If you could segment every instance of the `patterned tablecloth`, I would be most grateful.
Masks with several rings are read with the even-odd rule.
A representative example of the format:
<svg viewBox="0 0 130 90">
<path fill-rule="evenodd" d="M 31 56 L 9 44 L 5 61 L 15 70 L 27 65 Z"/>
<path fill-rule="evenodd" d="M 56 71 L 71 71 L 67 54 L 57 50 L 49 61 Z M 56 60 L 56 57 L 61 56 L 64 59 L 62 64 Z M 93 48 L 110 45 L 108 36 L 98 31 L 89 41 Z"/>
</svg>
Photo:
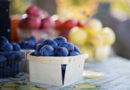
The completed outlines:
<svg viewBox="0 0 130 90">
<path fill-rule="evenodd" d="M 130 61 L 126 59 L 119 57 L 113 57 L 111 58 L 106 59 L 102 62 L 98 62 L 90 61 L 86 63 L 85 64 L 85 70 L 90 71 L 96 72 L 100 72 L 104 74 L 105 75 L 99 78 L 93 79 L 84 78 L 78 82 L 75 83 L 69 86 L 63 87 L 59 87 L 44 85 L 39 84 L 35 83 L 30 83 L 28 80 L 28 75 L 24 73 L 19 74 L 17 78 L 1 79 L 0 80 L 0 87 L 3 87 L 3 85 L 7 86 L 6 87 L 5 86 L 6 90 L 26 90 L 25 88 L 27 87 L 24 87 L 30 85 L 30 88 L 27 90 L 43 90 L 44 87 L 44 89 L 53 90 L 71 90 L 73 89 L 73 85 L 80 83 L 87 83 L 91 85 L 95 85 L 97 87 L 93 88 L 85 89 L 83 90 L 130 90 Z M 16 89 L 16 87 L 12 89 L 8 89 L 6 88 L 12 88 L 12 86 L 8 87 L 10 86 L 6 83 L 18 83 L 18 85 L 13 85 L 18 87 Z M 23 87 L 19 87 L 21 86 L 25 86 Z M 5 90 L 5 89 L 1 89 L 4 90 Z M 18 86 L 19 84 L 20 86 Z"/>
</svg>

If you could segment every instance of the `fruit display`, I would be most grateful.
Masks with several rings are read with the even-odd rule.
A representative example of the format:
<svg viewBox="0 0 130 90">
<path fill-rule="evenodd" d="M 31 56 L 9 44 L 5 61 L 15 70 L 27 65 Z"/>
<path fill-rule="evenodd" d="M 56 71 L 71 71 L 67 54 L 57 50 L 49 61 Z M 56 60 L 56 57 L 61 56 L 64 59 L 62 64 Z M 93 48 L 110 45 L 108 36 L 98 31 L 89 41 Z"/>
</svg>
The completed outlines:
<svg viewBox="0 0 130 90">
<path fill-rule="evenodd" d="M 80 52 L 79 48 L 71 43 L 67 42 L 66 38 L 65 38 L 61 36 L 54 38 L 53 40 L 49 39 L 43 39 L 41 40 L 37 43 L 35 51 L 31 53 L 31 55 L 36 56 L 75 56 L 80 54 Z"/>
<path fill-rule="evenodd" d="M 21 18 L 21 20 L 19 21 L 17 33 L 18 33 L 18 36 L 20 40 L 23 40 L 28 37 L 32 35 L 36 37 L 37 39 L 38 40 L 42 38 L 49 38 L 55 36 L 56 33 L 54 32 L 53 27 L 54 23 L 49 15 L 46 11 L 42 10 L 36 6 L 35 5 L 31 5 L 26 11 Z M 49 33 L 49 37 L 48 35 Z"/>
<path fill-rule="evenodd" d="M 1 36 L 0 37 L 0 78 L 15 77 L 21 70 L 20 63 L 23 58 L 23 55 L 21 51 L 20 53 L 20 49 L 21 49 L 19 45 L 20 44 L 12 43 L 14 44 L 9 43 L 9 42 L 5 37 Z"/>
<path fill-rule="evenodd" d="M 111 28 L 107 27 L 103 27 L 102 23 L 97 19 L 91 19 L 85 22 L 81 24 L 83 24 L 83 27 L 75 27 L 70 30 L 69 35 L 69 40 L 74 43 L 78 45 L 80 48 L 82 53 L 83 52 L 88 52 L 89 56 L 89 58 L 94 58 L 99 61 L 100 60 L 102 60 L 109 56 L 111 48 L 111 46 L 115 41 L 115 34 L 113 30 Z"/>
<path fill-rule="evenodd" d="M 28 37 L 29 36 L 34 36 L 36 37 L 36 41 L 35 43 L 39 41 L 40 42 L 44 43 L 44 40 L 45 39 L 52 39 L 56 37 L 57 36 L 62 36 L 66 38 L 69 41 L 79 46 L 81 50 L 81 52 L 87 52 L 89 53 L 89 57 L 91 58 L 100 59 L 95 57 L 103 57 L 105 57 L 104 58 L 99 58 L 103 60 L 103 59 L 109 55 L 102 54 L 103 52 L 109 52 L 109 49 L 108 51 L 107 46 L 111 46 L 115 41 L 115 34 L 113 30 L 111 28 L 107 27 L 103 27 L 103 25 L 101 21 L 95 18 L 88 18 L 80 19 L 70 18 L 68 19 L 64 18 L 60 18 L 60 15 L 54 15 L 50 16 L 47 12 L 42 10 L 36 6 L 35 5 L 31 5 L 26 11 L 26 15 L 25 13 L 24 18 L 21 19 L 19 23 L 19 37 L 23 37 L 23 39 L 22 40 Z M 27 43 L 31 45 L 31 44 L 35 44 L 30 41 L 30 39 L 28 43 L 25 39 L 25 42 L 24 42 L 27 46 Z M 102 52 L 99 52 L 103 50 L 102 48 L 103 48 L 107 49 Z M 41 45 L 42 44 L 37 44 L 39 45 L 35 47 L 40 47 Z M 48 46 L 46 47 L 51 49 L 50 46 Z M 97 53 L 97 52 L 100 53 L 100 55 L 98 54 Z M 111 49 L 111 47 L 108 48 Z M 21 47 L 23 48 L 22 45 Z M 41 38 L 45 38 L 43 39 Z M 62 52 L 62 49 L 61 50 Z"/>
</svg>

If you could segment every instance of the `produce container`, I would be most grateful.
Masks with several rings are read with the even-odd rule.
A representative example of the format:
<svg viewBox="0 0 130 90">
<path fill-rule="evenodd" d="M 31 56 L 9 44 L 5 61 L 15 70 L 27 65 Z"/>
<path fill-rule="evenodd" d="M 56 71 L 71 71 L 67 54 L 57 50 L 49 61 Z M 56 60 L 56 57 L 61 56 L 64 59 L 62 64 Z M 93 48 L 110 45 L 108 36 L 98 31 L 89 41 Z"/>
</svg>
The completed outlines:
<svg viewBox="0 0 130 90">
<path fill-rule="evenodd" d="M 20 64 L 23 58 L 23 52 L 16 51 L 13 51 L 9 52 L 0 52 L 0 78 L 2 78 L 15 77 L 20 71 L 21 73 L 21 68 Z"/>
<path fill-rule="evenodd" d="M 22 50 L 23 54 L 24 57 L 21 63 L 21 71 L 27 73 L 29 73 L 29 63 L 27 59 L 27 54 L 28 54 L 33 51 L 35 50 L 31 49 L 22 49 L 21 52 Z"/>
<path fill-rule="evenodd" d="M 86 57 L 87 59 L 88 55 L 89 54 L 83 54 L 76 56 L 61 57 L 57 57 L 51 56 L 52 57 L 43 56 L 45 57 L 41 56 L 32 56 L 28 54 L 27 59 L 28 57 L 29 63 L 29 73 L 30 81 L 33 82 L 44 84 L 52 85 L 57 86 L 65 86 L 73 83 L 81 79 L 82 78 L 82 74 L 85 60 Z"/>
</svg>

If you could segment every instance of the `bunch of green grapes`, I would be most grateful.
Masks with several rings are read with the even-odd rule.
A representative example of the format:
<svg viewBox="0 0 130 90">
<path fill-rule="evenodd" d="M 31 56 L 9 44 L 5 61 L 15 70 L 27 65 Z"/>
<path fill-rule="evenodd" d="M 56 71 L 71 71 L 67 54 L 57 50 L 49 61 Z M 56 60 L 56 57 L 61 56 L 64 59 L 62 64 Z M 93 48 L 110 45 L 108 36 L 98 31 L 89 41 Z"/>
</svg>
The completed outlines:
<svg viewBox="0 0 130 90">
<path fill-rule="evenodd" d="M 111 28 L 107 27 L 103 27 L 102 22 L 97 19 L 91 19 L 87 25 L 81 28 L 82 27 L 76 27 L 72 28 L 69 34 L 69 40 L 80 47 L 82 53 L 83 51 L 83 53 L 86 52 L 89 54 L 89 58 L 92 58 L 93 57 L 99 60 L 100 59 L 102 59 L 108 56 L 108 54 L 110 47 L 115 41 L 115 34 Z"/>
</svg>

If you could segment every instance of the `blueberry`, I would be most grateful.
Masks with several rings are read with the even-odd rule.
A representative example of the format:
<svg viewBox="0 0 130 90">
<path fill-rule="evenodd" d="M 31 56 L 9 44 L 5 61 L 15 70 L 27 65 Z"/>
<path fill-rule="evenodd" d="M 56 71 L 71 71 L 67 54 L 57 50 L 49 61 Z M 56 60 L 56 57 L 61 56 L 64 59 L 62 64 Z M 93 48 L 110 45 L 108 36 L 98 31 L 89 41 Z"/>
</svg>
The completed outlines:
<svg viewBox="0 0 130 90">
<path fill-rule="evenodd" d="M 63 43 L 59 44 L 59 47 L 64 47 L 68 49 L 69 51 L 73 51 L 74 49 L 74 45 L 71 43 Z"/>
<path fill-rule="evenodd" d="M 27 38 L 26 37 L 25 41 L 31 41 L 29 40 L 36 42 L 36 38 L 33 36 L 31 36 Z"/>
<path fill-rule="evenodd" d="M 21 61 L 22 60 L 24 56 L 23 53 L 19 52 L 15 52 L 14 55 L 15 53 L 16 60 Z"/>
<path fill-rule="evenodd" d="M 67 48 L 63 47 L 59 47 L 55 49 L 55 54 L 58 56 L 68 56 L 69 52 L 68 52 Z"/>
<path fill-rule="evenodd" d="M 40 50 L 43 45 L 40 43 L 39 42 L 36 46 L 36 50 L 39 51 L 40 51 Z"/>
<path fill-rule="evenodd" d="M 54 54 L 54 48 L 50 45 L 47 45 L 43 46 L 40 50 L 40 54 L 43 56 L 53 56 Z"/>
<path fill-rule="evenodd" d="M 46 40 L 45 40 L 43 45 L 50 45 L 54 48 L 57 48 L 57 43 L 55 41 L 48 39 Z"/>
<path fill-rule="evenodd" d="M 22 49 L 25 47 L 24 41 L 20 41 L 20 43 L 19 44 Z"/>
<path fill-rule="evenodd" d="M 74 46 L 74 51 L 75 51 L 80 53 L 80 49 L 76 46 Z"/>
<path fill-rule="evenodd" d="M 36 45 L 37 44 L 33 41 L 21 41 L 20 44 L 21 48 L 24 49 L 35 49 Z"/>
<path fill-rule="evenodd" d="M 4 43 L 0 48 L 0 51 L 13 51 L 13 47 L 12 44 L 8 43 Z"/>
<path fill-rule="evenodd" d="M 0 46 L 1 46 L 6 43 L 10 43 L 9 42 L 4 36 L 0 36 Z"/>
<path fill-rule="evenodd" d="M 15 43 L 12 44 L 13 48 L 13 51 L 20 51 L 20 45 Z"/>
<path fill-rule="evenodd" d="M 45 39 L 42 39 L 38 41 L 39 44 L 40 42 L 43 46 Z"/>
<path fill-rule="evenodd" d="M 40 53 L 37 51 L 32 52 L 30 55 L 35 56 L 40 56 Z"/>
<path fill-rule="evenodd" d="M 8 59 L 4 56 L 1 56 L 0 54 L 0 62 L 4 62 Z"/>
<path fill-rule="evenodd" d="M 76 56 L 80 54 L 79 52 L 74 51 L 70 51 L 69 56 Z"/>
<path fill-rule="evenodd" d="M 62 43 L 66 43 L 67 42 L 66 38 L 65 38 L 61 36 L 58 37 L 53 40 L 58 44 L 58 45 Z"/>
</svg>

